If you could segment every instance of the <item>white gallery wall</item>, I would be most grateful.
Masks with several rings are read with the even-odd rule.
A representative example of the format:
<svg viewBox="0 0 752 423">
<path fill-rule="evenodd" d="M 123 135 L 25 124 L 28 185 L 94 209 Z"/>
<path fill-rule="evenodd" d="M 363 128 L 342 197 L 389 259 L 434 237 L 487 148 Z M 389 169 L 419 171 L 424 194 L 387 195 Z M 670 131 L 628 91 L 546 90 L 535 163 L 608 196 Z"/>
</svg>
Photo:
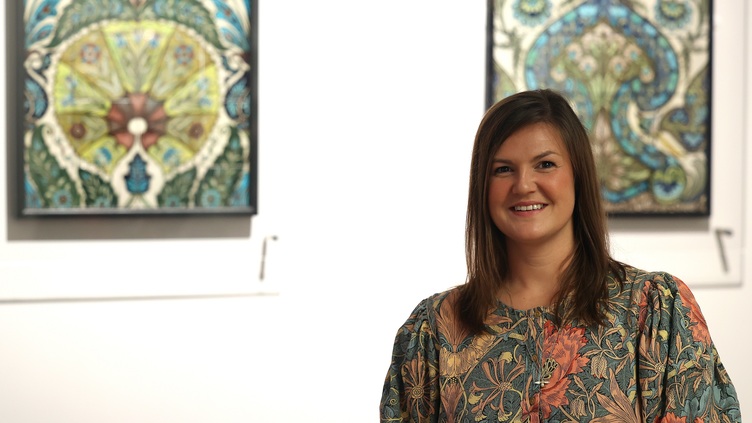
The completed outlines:
<svg viewBox="0 0 752 423">
<path fill-rule="evenodd" d="M 378 3 L 355 0 L 287 1 L 265 0 L 259 5 L 259 214 L 253 217 L 78 219 L 18 219 L 12 209 L 15 187 L 7 148 L 0 148 L 0 235 L 0 421 L 9 423 L 94 422 L 377 422 L 382 382 L 390 359 L 393 336 L 418 300 L 464 281 L 464 220 L 467 180 L 473 136 L 484 110 L 485 0 L 384 0 Z M 752 255 L 748 247 L 752 233 L 752 147 L 749 70 L 752 47 L 752 7 L 744 0 L 714 1 L 712 184 L 711 218 L 611 220 L 613 248 L 617 257 L 644 268 L 670 271 L 693 286 L 723 360 L 740 394 L 743 411 L 752 410 L 752 369 L 745 365 L 752 338 L 744 317 L 752 301 Z M 0 69 L 7 69 L 6 46 L 18 42 L 3 35 Z M 1 85 L 0 97 L 7 98 L 16 87 Z M 3 134 L 12 123 L 0 112 Z M 266 257 L 261 280 L 261 252 L 266 241 Z M 9 17 L 3 2 L 0 22 Z"/>
</svg>

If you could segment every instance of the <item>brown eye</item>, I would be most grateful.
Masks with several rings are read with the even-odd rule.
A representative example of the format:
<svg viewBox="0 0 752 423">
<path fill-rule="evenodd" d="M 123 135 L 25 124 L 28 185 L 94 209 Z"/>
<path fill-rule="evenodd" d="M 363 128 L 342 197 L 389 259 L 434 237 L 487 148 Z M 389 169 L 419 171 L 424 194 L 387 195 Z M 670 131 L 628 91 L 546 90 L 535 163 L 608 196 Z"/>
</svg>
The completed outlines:
<svg viewBox="0 0 752 423">
<path fill-rule="evenodd" d="M 500 166 L 493 169 L 493 174 L 499 174 L 506 173 L 511 171 L 511 168 L 508 166 Z"/>
<path fill-rule="evenodd" d="M 540 163 L 539 167 L 544 169 L 555 168 L 556 166 L 557 165 L 553 162 L 549 161 L 544 161 Z"/>
</svg>

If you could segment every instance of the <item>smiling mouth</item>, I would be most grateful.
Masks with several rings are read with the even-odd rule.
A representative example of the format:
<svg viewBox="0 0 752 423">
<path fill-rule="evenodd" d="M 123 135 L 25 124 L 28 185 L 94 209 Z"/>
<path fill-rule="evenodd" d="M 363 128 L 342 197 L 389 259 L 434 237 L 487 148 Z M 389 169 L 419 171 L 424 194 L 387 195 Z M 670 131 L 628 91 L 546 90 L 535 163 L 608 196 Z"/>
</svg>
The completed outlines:
<svg viewBox="0 0 752 423">
<path fill-rule="evenodd" d="M 534 204 L 536 205 L 522 206 L 517 206 L 513 207 L 514 211 L 529 211 L 538 210 L 542 209 L 544 205 L 542 204 Z"/>
</svg>

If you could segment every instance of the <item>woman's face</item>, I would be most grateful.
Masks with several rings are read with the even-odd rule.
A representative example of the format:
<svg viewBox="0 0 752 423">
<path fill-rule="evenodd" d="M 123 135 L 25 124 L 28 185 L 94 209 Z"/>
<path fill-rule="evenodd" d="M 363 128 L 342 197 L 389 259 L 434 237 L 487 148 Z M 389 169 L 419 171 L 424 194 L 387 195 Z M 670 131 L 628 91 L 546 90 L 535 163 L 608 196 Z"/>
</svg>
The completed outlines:
<svg viewBox="0 0 752 423">
<path fill-rule="evenodd" d="M 491 218 L 499 230 L 504 233 L 509 247 L 516 245 L 549 243 L 558 244 L 563 248 L 571 249 L 574 239 L 572 218 L 575 200 L 574 175 L 569 155 L 558 131 L 553 126 L 543 123 L 536 123 L 524 127 L 515 132 L 502 143 L 493 157 L 488 187 L 488 205 Z"/>
</svg>

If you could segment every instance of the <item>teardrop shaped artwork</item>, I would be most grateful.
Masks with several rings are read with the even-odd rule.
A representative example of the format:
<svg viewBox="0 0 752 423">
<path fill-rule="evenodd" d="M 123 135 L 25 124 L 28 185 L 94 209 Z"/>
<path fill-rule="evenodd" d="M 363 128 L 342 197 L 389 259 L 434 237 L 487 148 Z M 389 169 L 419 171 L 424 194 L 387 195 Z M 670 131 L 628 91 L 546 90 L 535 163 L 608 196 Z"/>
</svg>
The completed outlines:
<svg viewBox="0 0 752 423">
<path fill-rule="evenodd" d="M 249 214 L 256 213 L 256 151 L 257 57 L 256 1 L 246 0 L 26 0 L 23 7 L 23 107 L 25 115 L 20 158 L 22 177 L 21 215 L 196 214 L 218 213 Z"/>
<path fill-rule="evenodd" d="M 488 106 L 515 92 L 550 87 L 566 96 L 590 133 L 606 209 L 612 215 L 689 215 L 706 216 L 710 214 L 710 168 L 709 163 L 711 114 L 711 2 L 683 0 L 579 0 L 563 1 L 541 0 L 488 0 L 488 37 L 487 102 Z"/>
</svg>

